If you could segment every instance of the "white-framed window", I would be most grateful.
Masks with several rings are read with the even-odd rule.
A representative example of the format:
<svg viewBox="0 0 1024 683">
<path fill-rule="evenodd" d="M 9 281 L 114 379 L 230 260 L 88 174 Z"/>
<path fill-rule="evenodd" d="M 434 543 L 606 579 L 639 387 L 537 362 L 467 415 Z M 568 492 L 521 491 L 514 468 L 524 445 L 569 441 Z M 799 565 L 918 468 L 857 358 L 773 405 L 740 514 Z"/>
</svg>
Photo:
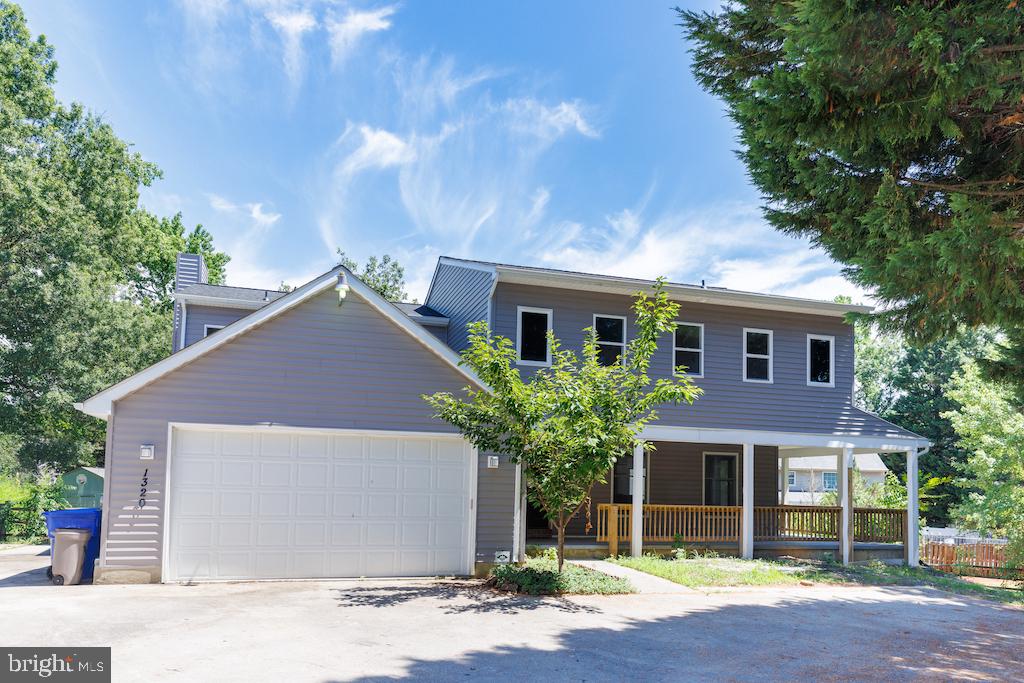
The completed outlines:
<svg viewBox="0 0 1024 683">
<path fill-rule="evenodd" d="M 792 471 L 787 472 L 787 489 L 791 491 L 796 487 L 796 473 Z"/>
<path fill-rule="evenodd" d="M 626 338 L 626 316 L 594 314 L 593 319 L 593 328 L 597 339 L 598 351 L 598 360 L 603 365 L 609 366 L 621 361 L 625 354 Z"/>
<path fill-rule="evenodd" d="M 681 365 L 687 367 L 683 374 L 699 378 L 704 376 L 704 364 L 703 360 L 704 346 L 704 323 L 677 322 L 674 331 L 673 368 L 676 373 Z"/>
<path fill-rule="evenodd" d="M 743 382 L 773 383 L 773 331 L 765 329 L 743 328 Z"/>
<path fill-rule="evenodd" d="M 807 334 L 807 374 L 806 378 L 808 386 L 835 387 L 835 366 L 835 338 L 832 336 L 812 334 Z"/>
<path fill-rule="evenodd" d="M 204 324 L 204 338 L 210 336 L 210 335 L 223 329 L 225 327 L 222 325 L 216 325 Z"/>
<path fill-rule="evenodd" d="M 542 366 L 551 365 L 551 350 L 547 338 L 547 333 L 552 330 L 552 310 L 548 309 L 520 306 L 517 309 L 517 332 L 516 339 L 517 363 L 521 365 Z"/>
<path fill-rule="evenodd" d="M 822 491 L 837 491 L 837 472 L 822 472 Z"/>
</svg>

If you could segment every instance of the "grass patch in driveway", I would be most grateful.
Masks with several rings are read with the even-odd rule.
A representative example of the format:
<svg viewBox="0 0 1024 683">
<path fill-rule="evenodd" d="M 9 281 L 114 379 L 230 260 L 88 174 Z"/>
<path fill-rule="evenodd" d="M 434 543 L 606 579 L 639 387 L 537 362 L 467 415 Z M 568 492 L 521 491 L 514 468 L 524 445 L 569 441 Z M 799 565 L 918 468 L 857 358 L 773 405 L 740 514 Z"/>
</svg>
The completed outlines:
<svg viewBox="0 0 1024 683">
<path fill-rule="evenodd" d="M 633 586 L 625 579 L 610 576 L 590 569 L 566 562 L 561 573 L 557 570 L 557 561 L 547 557 L 528 558 L 523 565 L 512 564 L 498 565 L 492 570 L 488 584 L 505 591 L 534 595 L 593 594 L 618 594 L 635 592 Z"/>
<path fill-rule="evenodd" d="M 646 555 L 640 558 L 622 557 L 608 560 L 620 565 L 661 577 L 687 587 L 759 586 L 795 584 L 807 579 L 815 570 L 790 563 L 783 563 L 764 560 L 743 560 L 734 558 L 702 557 L 668 559 L 653 555 Z"/>
</svg>

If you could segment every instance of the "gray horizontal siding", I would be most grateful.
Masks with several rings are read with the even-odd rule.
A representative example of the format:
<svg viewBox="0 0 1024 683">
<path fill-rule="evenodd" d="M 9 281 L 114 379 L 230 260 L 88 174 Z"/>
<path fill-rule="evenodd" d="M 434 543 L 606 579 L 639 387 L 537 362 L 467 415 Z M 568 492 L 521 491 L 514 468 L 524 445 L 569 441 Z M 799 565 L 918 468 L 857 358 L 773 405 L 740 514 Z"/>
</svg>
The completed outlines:
<svg viewBox="0 0 1024 683">
<path fill-rule="evenodd" d="M 510 463 L 507 456 L 499 454 L 499 468 L 490 470 L 487 466 L 487 456 L 494 453 L 480 453 L 478 471 L 478 500 L 476 539 L 476 561 L 481 562 L 494 562 L 494 552 L 501 550 L 511 551 L 514 538 L 515 483 L 515 465 Z"/>
<path fill-rule="evenodd" d="M 108 473 L 110 532 L 104 547 L 104 564 L 116 566 L 156 566 L 160 561 L 168 421 L 244 425 L 269 424 L 302 427 L 372 429 L 451 433 L 453 428 L 431 417 L 431 411 L 420 395 L 443 390 L 458 391 L 468 383 L 463 376 L 356 296 L 350 296 L 340 308 L 335 294 L 328 291 L 221 346 L 117 402 L 108 452 Z M 513 504 L 511 492 L 507 502 L 484 500 L 490 495 L 506 495 L 506 485 L 489 482 L 481 487 L 479 535 L 494 545 L 503 533 L 511 545 L 511 531 L 495 514 L 499 506 Z M 148 468 L 148 505 L 141 511 L 135 510 L 144 469 Z M 156 445 L 156 460 L 139 461 L 139 445 L 148 443 Z M 510 468 L 498 470 L 504 478 Z"/>
<path fill-rule="evenodd" d="M 494 278 L 493 272 L 441 263 L 437 269 L 428 298 L 425 304 L 448 318 L 447 344 L 456 351 L 462 351 L 468 344 L 467 324 L 489 319 L 490 295 Z"/>
<path fill-rule="evenodd" d="M 840 318 L 693 303 L 682 303 L 679 320 L 705 324 L 704 377 L 693 381 L 706 392 L 693 406 L 662 406 L 656 424 L 680 426 L 891 437 L 901 435 L 900 429 L 852 406 L 854 343 L 852 327 Z M 516 308 L 521 305 L 553 309 L 553 330 L 566 349 L 581 349 L 584 328 L 591 327 L 594 313 L 628 316 L 627 341 L 636 334 L 631 308 L 632 296 L 499 283 L 494 294 L 492 331 L 514 340 L 516 333 Z M 744 327 L 770 329 L 774 331 L 773 385 L 742 382 L 742 332 Z M 806 386 L 806 334 L 835 336 L 835 388 Z M 667 333 L 661 340 L 651 368 L 652 377 L 668 377 L 672 371 L 673 337 Z"/>
<path fill-rule="evenodd" d="M 204 338 L 204 325 L 226 326 L 248 315 L 254 311 L 244 309 L 194 305 L 186 306 L 185 323 L 185 343 L 186 347 Z"/>
</svg>

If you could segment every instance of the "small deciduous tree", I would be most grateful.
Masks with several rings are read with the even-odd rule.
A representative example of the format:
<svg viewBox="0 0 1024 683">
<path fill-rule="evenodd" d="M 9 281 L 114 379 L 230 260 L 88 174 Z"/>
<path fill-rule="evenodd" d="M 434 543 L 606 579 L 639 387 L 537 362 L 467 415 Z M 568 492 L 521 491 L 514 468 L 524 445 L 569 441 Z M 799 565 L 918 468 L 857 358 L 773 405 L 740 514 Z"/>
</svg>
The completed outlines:
<svg viewBox="0 0 1024 683">
<path fill-rule="evenodd" d="M 339 263 L 347 268 L 359 277 L 363 282 L 376 291 L 389 301 L 397 301 L 402 302 L 408 300 L 408 294 L 405 290 L 405 271 L 403 266 L 389 255 L 385 253 L 382 257 L 370 256 L 364 267 L 360 270 L 358 263 L 339 248 L 337 252 Z M 412 303 L 417 303 L 414 299 Z"/>
<path fill-rule="evenodd" d="M 961 468 L 963 476 L 960 482 L 969 492 L 965 500 L 953 510 L 960 526 L 982 532 L 1005 536 L 1009 539 L 1008 558 L 1012 566 L 1024 566 L 1024 417 L 1015 401 L 1014 389 L 1006 384 L 984 381 L 976 365 L 970 364 L 953 378 L 950 394 L 960 405 L 957 409 L 944 414 L 952 423 L 960 439 L 960 445 L 970 453 Z"/>
<path fill-rule="evenodd" d="M 594 484 L 602 481 L 616 459 L 631 453 L 644 426 L 657 418 L 657 407 L 667 403 L 692 403 L 702 392 L 683 374 L 653 380 L 647 375 L 660 336 L 672 329 L 680 306 L 669 300 L 660 279 L 650 295 L 639 292 L 633 306 L 638 332 L 616 364 L 602 365 L 594 331 L 587 327 L 581 355 L 563 348 L 549 331 L 552 363 L 525 380 L 515 365 L 516 354 L 513 343 L 505 337 L 492 336 L 485 322 L 470 325 L 470 344 L 462 354 L 462 363 L 474 370 L 488 388 L 476 390 L 467 387 L 465 401 L 445 391 L 424 397 L 436 410 L 436 416 L 457 427 L 478 449 L 507 454 L 512 462 L 521 464 L 528 499 L 541 509 L 557 531 L 559 571 L 563 564 L 566 526 L 583 507 Z M 654 449 L 652 444 L 643 442 L 644 450 Z"/>
</svg>

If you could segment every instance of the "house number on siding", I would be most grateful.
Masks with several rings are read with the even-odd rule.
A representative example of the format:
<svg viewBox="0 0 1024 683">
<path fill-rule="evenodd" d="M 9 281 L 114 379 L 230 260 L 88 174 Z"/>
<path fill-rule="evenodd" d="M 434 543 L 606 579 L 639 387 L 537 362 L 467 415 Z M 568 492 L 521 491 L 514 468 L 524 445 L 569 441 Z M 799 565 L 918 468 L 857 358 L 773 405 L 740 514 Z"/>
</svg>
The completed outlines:
<svg viewBox="0 0 1024 683">
<path fill-rule="evenodd" d="M 144 508 L 146 504 L 146 496 L 148 484 L 148 468 L 146 468 L 142 476 L 139 494 L 138 507 L 140 509 Z"/>
</svg>

